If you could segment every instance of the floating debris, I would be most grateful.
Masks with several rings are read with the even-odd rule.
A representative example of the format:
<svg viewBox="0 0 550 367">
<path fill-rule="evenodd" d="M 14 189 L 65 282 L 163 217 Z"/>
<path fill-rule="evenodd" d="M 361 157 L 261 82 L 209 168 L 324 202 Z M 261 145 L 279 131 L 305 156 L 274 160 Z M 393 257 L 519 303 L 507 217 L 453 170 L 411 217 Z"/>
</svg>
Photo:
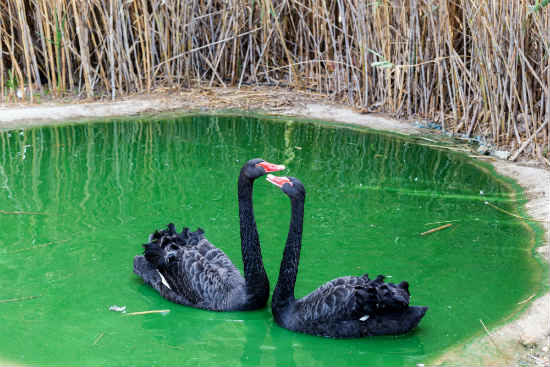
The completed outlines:
<svg viewBox="0 0 550 367">
<path fill-rule="evenodd" d="M 441 224 L 454 222 L 458 222 L 461 220 L 449 220 L 445 221 L 442 221 L 426 223 L 425 225 L 427 226 L 430 225 Z"/>
<path fill-rule="evenodd" d="M 93 344 L 94 345 L 98 344 L 98 343 L 102 338 L 104 335 L 103 331 L 102 333 L 99 334 L 94 341 Z"/>
<path fill-rule="evenodd" d="M 547 220 L 543 220 L 531 218 L 528 218 L 517 215 L 503 209 L 487 201 L 485 201 L 484 204 L 489 206 L 501 212 L 516 218 L 521 219 L 527 221 L 531 221 L 544 223 L 548 221 Z"/>
<path fill-rule="evenodd" d="M 532 294 L 531 296 L 524 300 L 517 303 L 518 304 L 523 304 L 528 302 L 535 297 L 535 294 Z"/>
<path fill-rule="evenodd" d="M 40 295 L 36 296 L 30 296 L 17 298 L 7 299 L 0 300 L 0 303 L 6 303 L 23 301 L 28 300 L 34 299 L 40 297 Z"/>
<path fill-rule="evenodd" d="M 429 230 L 421 233 L 419 234 L 422 236 L 447 228 L 453 225 L 451 224 L 453 223 L 450 223 L 443 225 Z"/>
<path fill-rule="evenodd" d="M 32 250 L 45 247 L 48 246 L 66 242 L 70 241 L 68 239 L 66 240 L 52 241 L 45 243 L 24 248 L 8 252 L 9 253 L 18 253 L 20 252 Z"/>
<path fill-rule="evenodd" d="M 36 212 L 18 211 L 10 211 L 0 210 L 0 214 L 11 215 L 47 215 L 46 213 Z"/>
<path fill-rule="evenodd" d="M 126 313 L 126 306 L 123 306 L 113 305 L 109 307 L 109 310 L 112 311 Z"/>
<path fill-rule="evenodd" d="M 146 315 L 144 314 L 154 314 L 159 313 L 164 315 L 170 312 L 169 308 L 165 310 L 157 310 L 145 311 L 128 313 L 124 316 Z"/>
</svg>

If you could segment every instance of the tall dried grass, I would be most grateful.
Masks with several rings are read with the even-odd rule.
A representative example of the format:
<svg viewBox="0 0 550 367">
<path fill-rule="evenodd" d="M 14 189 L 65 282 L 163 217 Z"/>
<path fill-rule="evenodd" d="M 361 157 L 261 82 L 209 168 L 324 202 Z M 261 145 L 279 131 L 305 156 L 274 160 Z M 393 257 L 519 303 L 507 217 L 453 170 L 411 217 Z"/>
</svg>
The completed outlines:
<svg viewBox="0 0 550 367">
<path fill-rule="evenodd" d="M 518 0 L 507 2 L 484 0 L 433 1 L 427 0 L 372 0 L 3 0 L 0 5 L 0 101 L 14 100 L 17 94 L 32 101 L 37 94 L 51 93 L 56 96 L 72 93 L 87 97 L 102 95 L 118 96 L 165 87 L 193 86 L 199 84 L 236 86 L 259 83 L 311 89 L 356 106 L 390 112 L 399 117 L 417 116 L 436 120 L 446 130 L 468 137 L 480 136 L 496 146 L 512 150 L 512 160 L 522 153 L 549 164 L 550 106 L 550 15 L 548 1 Z"/>
</svg>

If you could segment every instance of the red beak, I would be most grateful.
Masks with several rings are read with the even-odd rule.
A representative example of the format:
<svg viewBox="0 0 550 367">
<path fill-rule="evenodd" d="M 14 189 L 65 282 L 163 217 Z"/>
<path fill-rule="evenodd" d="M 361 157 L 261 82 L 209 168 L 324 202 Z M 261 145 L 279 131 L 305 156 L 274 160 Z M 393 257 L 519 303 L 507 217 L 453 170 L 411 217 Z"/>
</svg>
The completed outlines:
<svg viewBox="0 0 550 367">
<path fill-rule="evenodd" d="M 256 165 L 262 167 L 266 173 L 274 172 L 284 170 L 286 167 L 283 165 L 278 165 L 264 161 L 257 164 Z"/>
<path fill-rule="evenodd" d="M 285 183 L 292 185 L 292 183 L 288 177 L 282 176 L 276 176 L 269 174 L 268 174 L 266 178 L 269 182 L 281 188 Z"/>
</svg>

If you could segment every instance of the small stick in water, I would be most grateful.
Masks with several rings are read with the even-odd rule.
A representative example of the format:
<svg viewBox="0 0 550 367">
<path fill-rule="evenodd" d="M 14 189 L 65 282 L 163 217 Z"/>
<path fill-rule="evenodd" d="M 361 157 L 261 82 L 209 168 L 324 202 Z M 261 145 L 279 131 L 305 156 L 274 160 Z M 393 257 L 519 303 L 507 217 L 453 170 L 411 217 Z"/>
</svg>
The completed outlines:
<svg viewBox="0 0 550 367">
<path fill-rule="evenodd" d="M 528 221 L 532 221 L 544 223 L 548 221 L 547 220 L 543 220 L 535 219 L 528 218 L 517 215 L 503 209 L 487 201 L 484 201 L 485 205 L 488 205 L 493 208 L 501 212 L 514 217 L 520 219 Z"/>
<path fill-rule="evenodd" d="M 168 309 L 164 310 L 156 310 L 146 311 L 127 313 L 123 315 L 125 316 L 144 315 L 144 314 L 167 313 L 171 311 Z"/>
<path fill-rule="evenodd" d="M 461 221 L 459 220 L 449 220 L 447 221 L 443 221 L 427 223 L 425 224 L 426 226 L 431 225 L 447 223 L 456 222 Z"/>
<path fill-rule="evenodd" d="M 37 245 L 29 247 L 16 250 L 7 253 L 18 253 L 20 252 L 32 250 L 48 246 L 55 244 L 67 242 L 70 240 L 61 240 L 59 241 L 53 241 Z"/>
<path fill-rule="evenodd" d="M 93 343 L 93 345 L 95 345 L 101 340 L 104 335 L 104 333 L 103 332 L 99 334 L 96 338 Z"/>
<path fill-rule="evenodd" d="M 8 299 L 0 300 L 0 303 L 19 302 L 20 301 L 28 300 L 40 297 L 41 296 L 28 296 L 26 297 L 22 297 L 18 298 Z"/>
<path fill-rule="evenodd" d="M 449 227 L 452 226 L 452 223 L 448 223 L 448 224 L 443 225 L 429 230 L 421 233 L 419 234 L 422 236 L 438 231 Z"/>
<path fill-rule="evenodd" d="M 1 215 L 2 214 L 9 215 L 46 215 L 45 213 L 35 212 L 16 211 L 10 211 L 0 210 Z"/>
<path fill-rule="evenodd" d="M 532 294 L 531 296 L 524 300 L 517 303 L 518 304 L 523 304 L 528 302 L 535 297 L 535 294 Z"/>
</svg>

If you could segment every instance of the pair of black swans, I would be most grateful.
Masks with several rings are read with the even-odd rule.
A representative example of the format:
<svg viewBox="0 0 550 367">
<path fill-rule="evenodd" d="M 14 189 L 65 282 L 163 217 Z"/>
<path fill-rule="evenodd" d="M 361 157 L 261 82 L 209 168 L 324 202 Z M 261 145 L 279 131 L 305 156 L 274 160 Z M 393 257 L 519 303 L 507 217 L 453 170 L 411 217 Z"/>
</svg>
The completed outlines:
<svg viewBox="0 0 550 367">
<path fill-rule="evenodd" d="M 256 179 L 267 174 L 267 180 L 280 188 L 291 200 L 291 221 L 277 282 L 272 298 L 272 313 L 277 324 L 292 331 L 333 338 L 351 338 L 368 336 L 404 334 L 413 329 L 425 314 L 427 307 L 409 306 L 410 296 L 408 282 L 386 283 L 383 274 L 372 280 L 367 276 L 344 276 L 328 282 L 303 298 L 295 299 L 294 292 L 300 255 L 305 196 L 305 188 L 297 178 L 273 176 L 269 173 L 282 170 L 284 166 L 273 164 L 260 159 L 254 159 L 247 162 L 241 169 L 238 181 L 238 194 L 241 246 L 244 269 L 244 278 L 224 252 L 212 245 L 205 237 L 201 229 L 191 233 L 187 227 L 181 233 L 177 233 L 173 224 L 151 235 L 148 243 L 144 245 L 144 254 L 134 257 L 134 272 L 163 297 L 175 303 L 197 308 L 216 311 L 230 311 L 259 309 L 265 306 L 269 297 L 269 281 L 263 265 L 258 233 L 254 217 L 252 201 L 253 184 Z"/>
</svg>

